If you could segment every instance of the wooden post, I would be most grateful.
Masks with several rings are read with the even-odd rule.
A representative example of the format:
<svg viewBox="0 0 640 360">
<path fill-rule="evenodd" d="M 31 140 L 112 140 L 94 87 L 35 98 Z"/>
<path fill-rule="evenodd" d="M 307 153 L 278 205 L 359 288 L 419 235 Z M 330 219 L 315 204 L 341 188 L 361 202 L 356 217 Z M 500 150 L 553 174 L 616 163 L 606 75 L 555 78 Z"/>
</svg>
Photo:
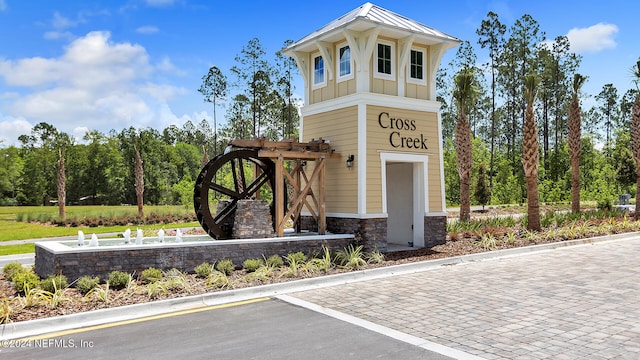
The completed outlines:
<svg viewBox="0 0 640 360">
<path fill-rule="evenodd" d="M 283 174 L 284 164 L 284 159 L 281 153 L 277 158 L 276 168 L 275 175 L 276 189 L 275 220 L 277 235 L 279 237 L 284 237 L 284 227 L 285 223 L 284 212 L 284 178 Z"/>
<path fill-rule="evenodd" d="M 319 176 L 318 181 L 318 202 L 319 202 L 318 230 L 320 235 L 324 235 L 326 232 L 326 219 L 325 196 L 325 156 L 322 156 L 318 161 L 320 167 L 321 167 Z"/>
</svg>

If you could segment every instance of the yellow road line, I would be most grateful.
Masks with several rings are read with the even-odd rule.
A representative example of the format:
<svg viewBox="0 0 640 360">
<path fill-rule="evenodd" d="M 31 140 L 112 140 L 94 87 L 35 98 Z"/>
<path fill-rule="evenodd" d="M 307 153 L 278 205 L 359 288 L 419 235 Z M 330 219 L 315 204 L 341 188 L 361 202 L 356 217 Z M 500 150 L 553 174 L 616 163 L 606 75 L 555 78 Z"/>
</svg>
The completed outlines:
<svg viewBox="0 0 640 360">
<path fill-rule="evenodd" d="M 270 299 L 267 296 L 262 298 L 259 298 L 236 302 L 212 306 L 208 306 L 204 307 L 161 314 L 157 315 L 122 321 L 74 329 L 50 333 L 38 336 L 20 339 L 20 341 L 38 340 L 51 338 L 85 332 L 102 329 L 131 324 L 182 315 L 232 307 L 254 303 L 265 301 Z"/>
</svg>

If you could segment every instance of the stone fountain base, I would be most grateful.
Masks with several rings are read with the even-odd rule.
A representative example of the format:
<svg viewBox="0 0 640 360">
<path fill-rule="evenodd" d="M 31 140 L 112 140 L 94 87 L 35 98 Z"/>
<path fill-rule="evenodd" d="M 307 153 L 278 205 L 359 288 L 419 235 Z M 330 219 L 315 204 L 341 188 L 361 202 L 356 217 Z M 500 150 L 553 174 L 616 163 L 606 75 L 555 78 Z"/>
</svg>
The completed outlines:
<svg viewBox="0 0 640 360">
<path fill-rule="evenodd" d="M 214 240 L 208 237 L 199 241 L 186 241 L 182 243 L 157 243 L 138 245 L 125 245 L 92 247 L 84 246 L 80 247 L 74 246 L 74 242 L 39 242 L 35 244 L 35 271 L 41 278 L 53 274 L 64 274 L 70 283 L 85 275 L 98 277 L 102 280 L 107 279 L 110 272 L 116 270 L 137 274 L 150 267 L 164 269 L 176 268 L 184 272 L 193 272 L 195 267 L 205 262 L 212 264 L 220 260 L 229 259 L 239 266 L 245 259 L 268 257 L 275 254 L 285 256 L 290 253 L 301 251 L 306 254 L 321 250 L 323 245 L 332 250 L 342 249 L 355 239 L 352 234 L 340 234 L 336 235 L 314 235 L 290 236 L 279 238 L 232 240 Z M 101 240 L 101 243 L 110 241 Z"/>
</svg>

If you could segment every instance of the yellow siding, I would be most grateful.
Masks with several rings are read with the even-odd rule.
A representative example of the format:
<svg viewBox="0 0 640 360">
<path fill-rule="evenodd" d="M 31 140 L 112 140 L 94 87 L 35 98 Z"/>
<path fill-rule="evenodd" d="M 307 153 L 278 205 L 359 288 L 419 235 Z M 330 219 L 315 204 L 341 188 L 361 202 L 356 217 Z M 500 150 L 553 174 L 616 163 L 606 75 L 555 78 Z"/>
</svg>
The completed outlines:
<svg viewBox="0 0 640 360">
<path fill-rule="evenodd" d="M 382 107 L 368 104 L 367 112 L 367 212 L 380 212 L 382 208 L 382 187 L 380 151 L 391 151 L 429 155 L 428 168 L 428 190 L 430 207 L 429 211 L 440 211 L 441 200 L 440 169 L 437 118 L 437 113 Z M 382 128 L 378 122 L 378 115 L 383 112 L 388 112 L 390 117 L 397 118 L 415 120 L 416 130 L 397 130 L 401 135 L 393 138 L 394 144 L 401 144 L 400 137 L 417 138 L 426 137 L 425 142 L 427 149 L 400 147 L 395 147 L 390 144 L 390 134 L 394 130 Z"/>
<path fill-rule="evenodd" d="M 357 164 L 350 169 L 345 166 L 346 158 L 349 154 L 355 154 L 357 163 L 357 106 L 353 106 L 335 110 L 320 114 L 304 116 L 304 142 L 314 139 L 322 138 L 329 141 L 333 149 L 343 157 L 336 159 L 328 159 L 326 165 L 326 198 L 326 212 L 357 213 Z M 309 163 L 308 169 L 309 177 L 313 169 L 313 164 Z M 317 186 L 313 190 L 317 193 Z"/>
</svg>

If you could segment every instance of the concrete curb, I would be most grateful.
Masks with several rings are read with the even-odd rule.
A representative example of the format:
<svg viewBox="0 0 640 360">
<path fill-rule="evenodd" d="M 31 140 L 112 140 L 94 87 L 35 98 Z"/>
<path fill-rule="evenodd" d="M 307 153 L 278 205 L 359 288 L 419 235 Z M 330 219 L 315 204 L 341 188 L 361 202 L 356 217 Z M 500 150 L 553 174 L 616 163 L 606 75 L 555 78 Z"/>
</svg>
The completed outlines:
<svg viewBox="0 0 640 360">
<path fill-rule="evenodd" d="M 638 237 L 640 233 L 635 232 L 530 246 L 494 251 L 440 259 L 397 265 L 287 282 L 211 293 L 112 308 L 55 317 L 0 325 L 0 340 L 4 340 L 21 338 L 127 320 L 136 319 L 167 313 L 264 297 L 270 297 L 302 291 L 394 276 L 434 270 L 444 266 L 455 265 L 520 256 L 574 246 L 626 240 Z"/>
</svg>

